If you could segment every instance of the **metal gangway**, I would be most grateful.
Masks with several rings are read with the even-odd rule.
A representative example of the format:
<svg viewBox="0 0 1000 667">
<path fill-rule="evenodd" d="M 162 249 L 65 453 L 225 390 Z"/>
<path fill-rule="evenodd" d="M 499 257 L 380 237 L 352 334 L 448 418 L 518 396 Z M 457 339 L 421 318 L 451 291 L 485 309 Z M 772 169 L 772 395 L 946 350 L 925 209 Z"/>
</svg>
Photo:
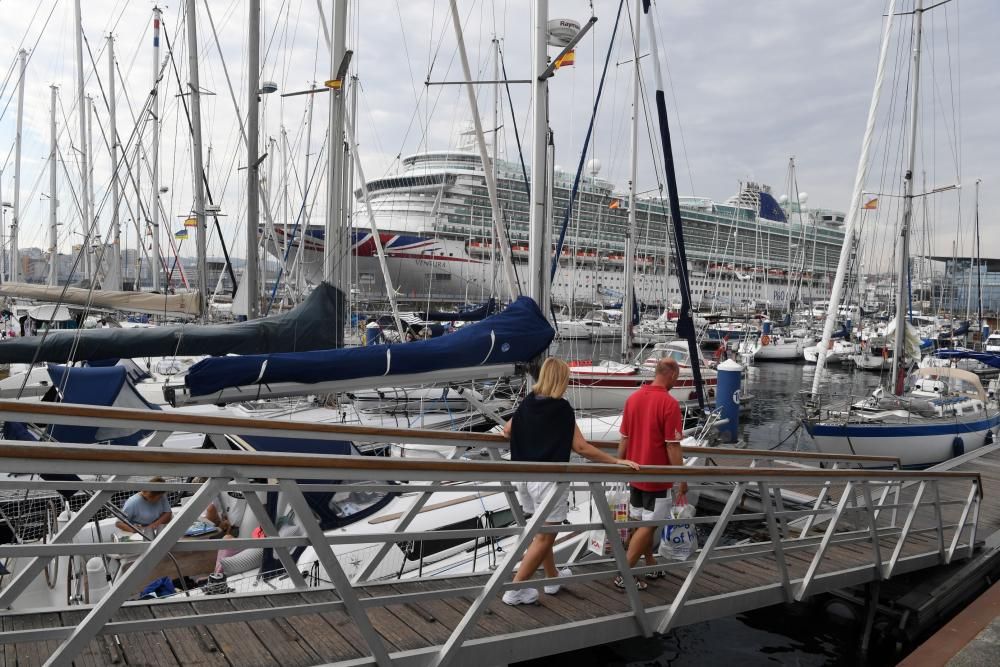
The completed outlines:
<svg viewBox="0 0 1000 667">
<path fill-rule="evenodd" d="M 504 442 L 501 436 L 245 419 L 66 405 L 0 402 L 0 418 L 44 423 L 138 425 L 157 433 L 146 447 L 122 447 L 0 441 L 0 490 L 26 494 L 73 490 L 85 500 L 55 534 L 40 540 L 0 545 L 0 563 L 17 559 L 16 575 L 0 578 L 0 646 L 5 664 L 169 664 L 394 665 L 503 664 L 633 637 L 668 632 L 679 626 L 888 578 L 970 557 L 976 548 L 982 484 L 978 473 L 892 469 L 855 469 L 862 457 L 714 449 L 689 448 L 686 455 L 715 460 L 716 465 L 631 469 L 599 464 L 530 464 L 491 460 Z M 706 537 L 690 559 L 629 568 L 621 542 L 612 539 L 610 557 L 594 557 L 577 548 L 559 566 L 572 565 L 572 576 L 510 583 L 521 555 L 538 532 L 558 532 L 560 539 L 602 529 L 610 535 L 654 522 L 615 521 L 607 500 L 608 485 L 637 481 L 687 482 L 691 489 L 725 493 L 721 511 L 681 521 L 698 523 Z M 251 547 L 271 548 L 285 570 L 282 578 L 254 591 L 209 595 L 201 589 L 155 601 L 133 599 L 167 556 Z M 179 431 L 212 435 L 251 433 L 288 437 L 455 445 L 453 460 L 174 449 L 159 447 L 169 433 Z M 538 511 L 527 520 L 515 510 L 510 525 L 483 525 L 447 530 L 415 527 L 432 494 L 478 495 L 509 494 L 514 481 L 555 481 L 557 485 Z M 101 598 L 47 609 L 19 609 L 18 597 L 58 556 L 109 557 L 125 553 L 133 559 Z M 79 543 L 72 538 L 116 495 L 153 487 L 191 495 L 151 541 Z M 412 499 L 406 511 L 380 521 L 374 532 L 324 531 L 310 509 L 306 493 L 345 490 L 359 482 Z M 412 570 L 402 576 L 385 576 L 384 562 L 399 558 L 397 545 L 438 540 L 504 543 L 496 568 L 431 577 Z M 185 541 L 184 532 L 218 493 L 243 494 L 266 537 Z M 590 494 L 594 514 L 589 522 L 551 526 L 542 519 L 566 487 Z M 281 536 L 260 499 L 273 492 L 281 492 L 302 524 L 302 535 Z M 558 595 L 540 595 L 537 605 L 510 607 L 499 601 L 504 590 L 555 583 L 564 587 Z M 655 570 L 667 571 L 644 591 L 612 586 L 614 576 L 640 576 Z M 291 552 L 313 547 L 323 576 L 300 572 Z M 338 558 L 336 550 L 359 543 L 380 545 L 361 558 Z M 796 490 L 815 499 L 809 506 L 785 507 L 786 492 Z M 774 459 L 836 464 L 832 469 L 772 465 Z M 754 537 L 733 543 L 723 537 L 737 525 Z M 458 460 L 462 452 L 481 449 L 492 452 L 485 460 Z M 743 505 L 751 491 L 760 503 L 750 512 Z M 156 486 L 146 481 L 153 475 L 169 478 Z"/>
</svg>

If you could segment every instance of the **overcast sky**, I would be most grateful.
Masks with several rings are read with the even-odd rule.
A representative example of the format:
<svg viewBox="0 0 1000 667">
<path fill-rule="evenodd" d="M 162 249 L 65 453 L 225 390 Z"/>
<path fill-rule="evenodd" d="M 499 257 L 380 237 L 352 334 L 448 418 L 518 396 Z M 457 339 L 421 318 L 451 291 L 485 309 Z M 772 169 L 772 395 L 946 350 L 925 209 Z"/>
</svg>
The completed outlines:
<svg viewBox="0 0 1000 667">
<path fill-rule="evenodd" d="M 776 195 L 788 193 L 788 160 L 796 157 L 798 190 L 808 193 L 810 206 L 847 209 L 871 95 L 886 0 L 841 0 L 834 2 L 711 0 L 660 0 L 654 9 L 660 33 L 681 193 L 726 199 L 748 178 L 772 185 Z M 992 0 L 953 0 L 926 15 L 917 186 L 920 191 L 925 171 L 928 188 L 962 184 L 963 189 L 926 199 L 930 230 L 918 229 L 919 250 L 950 255 L 954 239 L 968 252 L 976 177 L 982 179 L 983 254 L 1000 257 L 1000 235 L 991 232 L 1000 198 L 997 117 L 1000 95 L 995 73 L 1000 48 L 993 32 L 1000 16 L 1000 5 Z M 360 79 L 358 141 L 368 179 L 397 170 L 399 155 L 450 146 L 470 116 L 467 100 L 458 86 L 426 87 L 424 81 L 458 80 L 461 76 L 447 0 L 368 0 L 351 3 L 350 45 L 355 51 L 353 67 Z M 49 84 L 59 84 L 58 128 L 64 165 L 59 168 L 61 247 L 67 248 L 80 224 L 70 185 L 79 197 L 78 131 L 72 1 L 42 0 L 36 5 L 0 0 L 0 66 L 4 77 L 0 98 L 0 159 L 4 201 L 12 201 L 17 74 L 11 70 L 21 45 L 32 50 L 26 80 L 22 190 L 22 247 L 46 246 L 48 213 Z M 220 40 L 217 48 L 204 1 L 197 2 L 202 78 L 206 143 L 212 146 L 209 182 L 224 211 L 226 241 L 242 255 L 246 158 L 222 65 L 227 66 L 240 109 L 246 106 L 246 4 L 243 0 L 207 1 Z M 114 31 L 118 66 L 118 132 L 133 158 L 135 118 L 140 116 L 153 80 L 151 2 L 85 0 L 83 26 L 100 81 L 94 75 L 86 48 L 87 93 L 98 97 L 97 116 L 104 133 L 108 132 L 106 35 Z M 315 0 L 264 1 L 262 79 L 276 81 L 280 93 L 301 90 L 329 78 L 329 60 Z M 557 164 L 568 171 L 576 169 L 601 70 L 615 24 L 618 1 L 594 1 L 597 24 L 577 49 L 576 66 L 560 70 L 551 82 L 551 122 L 556 138 Z M 532 3 L 522 0 L 487 2 L 458 1 L 475 76 L 492 79 L 491 37 L 500 37 L 509 78 L 529 77 Z M 311 144 L 305 143 L 308 96 L 288 97 L 264 97 L 262 144 L 286 127 L 288 164 L 284 167 L 281 145 L 270 148 L 265 164 L 276 196 L 282 190 L 281 173 L 289 173 L 290 210 L 299 209 L 307 152 L 315 166 L 326 130 L 327 101 L 316 95 Z M 589 155 L 603 163 L 601 175 L 624 189 L 627 185 L 630 85 L 629 17 L 622 17 Z M 910 16 L 899 16 L 896 25 L 868 189 L 890 194 L 900 191 Z M 174 65 L 168 62 L 161 90 L 162 148 L 161 177 L 171 230 L 179 229 L 192 206 L 190 148 Z M 161 57 L 166 58 L 168 36 L 182 83 L 188 81 L 184 2 L 165 5 Z M 897 207 L 885 196 L 877 216 L 866 222 L 871 266 L 885 265 Z M 111 221 L 106 196 L 112 168 L 98 125 L 94 125 L 95 191 L 102 232 Z M 511 85 L 514 114 L 529 163 L 531 100 L 527 85 Z M 592 7 L 585 1 L 552 0 L 549 17 L 587 21 Z M 640 190 L 656 188 L 649 136 L 640 134 Z M 517 159 L 510 105 L 503 101 L 502 154 Z M 479 100 L 488 127 L 493 103 L 493 86 L 481 86 Z M 131 166 L 148 201 L 148 163 Z M 130 187 L 122 220 L 134 218 L 137 200 Z M 320 188 L 313 222 L 321 222 L 325 187 Z M 651 59 L 643 58 L 645 82 L 652 86 Z M 150 127 L 144 122 L 137 133 L 148 146 Z M 898 0 L 898 10 L 911 9 L 913 0 Z M 218 254 L 218 240 L 213 235 L 209 252 Z M 328 21 L 332 2 L 321 0 Z"/>
</svg>

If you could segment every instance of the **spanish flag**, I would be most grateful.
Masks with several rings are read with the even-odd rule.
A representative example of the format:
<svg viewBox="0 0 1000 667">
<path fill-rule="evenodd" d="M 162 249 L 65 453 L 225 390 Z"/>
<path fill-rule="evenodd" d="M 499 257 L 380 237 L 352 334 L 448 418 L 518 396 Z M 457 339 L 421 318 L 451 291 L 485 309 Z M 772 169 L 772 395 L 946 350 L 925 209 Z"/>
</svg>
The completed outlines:
<svg viewBox="0 0 1000 667">
<path fill-rule="evenodd" d="M 175 233 L 175 239 L 182 240 L 188 239 L 189 237 L 187 227 L 176 232 Z"/>
<path fill-rule="evenodd" d="M 184 227 L 196 227 L 198 226 L 198 222 L 196 218 L 192 217 L 187 219 L 184 222 Z"/>
<path fill-rule="evenodd" d="M 608 207 L 610 209 L 620 209 L 621 207 L 621 199 L 615 198 L 610 203 Z"/>
<path fill-rule="evenodd" d="M 878 206 L 878 198 L 872 198 L 865 203 L 862 208 L 866 210 L 876 210 Z"/>
<path fill-rule="evenodd" d="M 567 66 L 573 66 L 575 61 L 575 50 L 570 50 L 560 57 L 556 59 L 554 64 L 556 69 Z"/>
</svg>

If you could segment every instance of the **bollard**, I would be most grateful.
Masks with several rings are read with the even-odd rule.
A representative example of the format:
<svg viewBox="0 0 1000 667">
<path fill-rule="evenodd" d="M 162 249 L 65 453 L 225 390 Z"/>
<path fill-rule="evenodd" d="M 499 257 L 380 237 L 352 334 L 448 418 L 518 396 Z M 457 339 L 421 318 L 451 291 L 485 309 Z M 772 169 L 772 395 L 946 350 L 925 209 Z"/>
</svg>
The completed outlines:
<svg viewBox="0 0 1000 667">
<path fill-rule="evenodd" d="M 735 442 L 738 438 L 740 392 L 742 373 L 742 365 L 732 360 L 726 360 L 717 367 L 717 383 L 716 400 L 717 406 L 720 410 L 722 418 L 729 421 L 719 429 L 723 442 Z"/>
</svg>

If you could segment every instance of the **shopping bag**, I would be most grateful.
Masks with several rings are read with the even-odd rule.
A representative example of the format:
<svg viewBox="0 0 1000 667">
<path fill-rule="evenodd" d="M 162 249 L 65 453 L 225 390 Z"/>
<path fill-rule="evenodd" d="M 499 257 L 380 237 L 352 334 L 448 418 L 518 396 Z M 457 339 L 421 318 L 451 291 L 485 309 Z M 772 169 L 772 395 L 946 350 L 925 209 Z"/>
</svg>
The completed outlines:
<svg viewBox="0 0 1000 667">
<path fill-rule="evenodd" d="M 617 484 L 610 487 L 605 493 L 609 507 L 615 522 L 624 522 L 629 520 L 629 493 L 626 485 Z M 589 545 L 589 551 L 599 556 L 608 556 L 612 554 L 612 544 L 606 530 L 591 530 Z M 615 536 L 620 542 L 625 543 L 629 535 L 628 528 L 619 528 Z"/>
<path fill-rule="evenodd" d="M 698 550 L 698 538 L 694 523 L 677 523 L 664 526 L 659 548 L 659 555 L 672 560 L 682 561 L 687 559 Z M 695 517 L 695 509 L 693 505 L 686 504 L 682 505 L 674 505 L 671 509 L 671 519 L 689 519 Z"/>
</svg>

